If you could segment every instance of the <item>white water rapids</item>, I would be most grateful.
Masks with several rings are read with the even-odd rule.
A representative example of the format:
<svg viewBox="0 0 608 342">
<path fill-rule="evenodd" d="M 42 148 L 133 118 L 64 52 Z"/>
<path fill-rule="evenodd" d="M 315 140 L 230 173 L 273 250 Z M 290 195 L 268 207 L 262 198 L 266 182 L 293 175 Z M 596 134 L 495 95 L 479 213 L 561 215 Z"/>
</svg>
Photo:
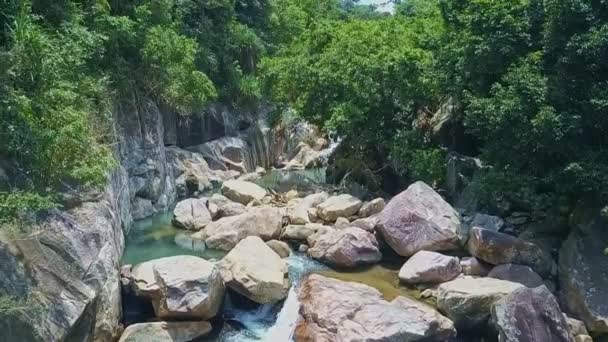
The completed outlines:
<svg viewBox="0 0 608 342">
<path fill-rule="evenodd" d="M 233 320 L 239 322 L 245 329 L 230 332 L 220 335 L 218 341 L 229 342 L 287 342 L 292 341 L 294 331 L 300 305 L 298 298 L 297 291 L 301 278 L 312 271 L 326 268 L 325 266 L 309 258 L 305 255 L 293 253 L 287 260 L 288 262 L 289 274 L 292 284 L 288 296 L 280 308 L 275 305 L 262 305 L 252 311 L 248 311 L 235 309 L 229 310 Z"/>
</svg>

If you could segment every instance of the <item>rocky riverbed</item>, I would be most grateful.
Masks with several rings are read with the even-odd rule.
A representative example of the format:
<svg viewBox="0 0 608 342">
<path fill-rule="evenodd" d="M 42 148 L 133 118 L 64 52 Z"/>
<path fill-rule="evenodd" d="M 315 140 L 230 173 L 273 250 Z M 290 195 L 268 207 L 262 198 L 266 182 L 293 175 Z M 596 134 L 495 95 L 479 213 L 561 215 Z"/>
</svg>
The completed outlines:
<svg viewBox="0 0 608 342">
<path fill-rule="evenodd" d="M 566 243 L 559 252 L 551 243 L 553 238 L 513 219 L 521 216 L 502 218 L 483 214 L 463 215 L 426 184 L 418 182 L 390 200 L 379 198 L 364 201 L 349 194 L 308 189 L 277 192 L 242 179 L 224 182 L 219 192 L 178 202 L 172 214 L 136 225 L 128 241 L 121 276 L 126 328 L 119 341 L 191 341 L 579 341 L 588 341 L 607 332 L 605 303 L 579 296 L 581 289 L 571 285 L 575 281 L 599 284 L 600 278 L 574 268 L 589 251 L 583 251 L 574 259 L 571 248 L 581 248 L 577 243 Z M 586 227 L 592 235 L 602 225 L 597 222 Z"/>
</svg>

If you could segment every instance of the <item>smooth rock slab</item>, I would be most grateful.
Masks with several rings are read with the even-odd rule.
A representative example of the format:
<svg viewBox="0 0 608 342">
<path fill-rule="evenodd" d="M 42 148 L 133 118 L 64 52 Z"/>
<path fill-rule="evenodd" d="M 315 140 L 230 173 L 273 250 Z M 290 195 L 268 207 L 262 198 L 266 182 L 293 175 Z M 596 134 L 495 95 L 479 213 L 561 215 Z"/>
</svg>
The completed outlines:
<svg viewBox="0 0 608 342">
<path fill-rule="evenodd" d="M 461 267 L 458 258 L 444 255 L 436 252 L 420 251 L 413 255 L 402 267 L 399 272 L 399 278 L 402 282 L 410 284 L 431 283 L 442 283 L 456 278 L 461 272 Z"/>
<path fill-rule="evenodd" d="M 196 256 L 175 256 L 145 262 L 137 265 L 132 269 L 130 283 L 136 294 L 151 300 L 157 316 L 164 319 L 209 319 L 216 315 L 223 300 L 225 289 L 221 278 L 214 264 Z"/>
<path fill-rule="evenodd" d="M 266 190 L 254 183 L 238 180 L 230 180 L 223 183 L 221 190 L 222 194 L 231 200 L 242 204 L 246 205 L 255 200 L 260 201 L 264 198 L 266 194 Z"/>
<path fill-rule="evenodd" d="M 175 208 L 172 223 L 176 227 L 189 230 L 200 230 L 206 227 L 212 220 L 212 216 L 207 207 L 208 203 L 207 199 L 187 199 L 178 203 Z"/>
<path fill-rule="evenodd" d="M 317 206 L 317 216 L 327 222 L 335 222 L 340 217 L 349 217 L 354 215 L 358 212 L 362 205 L 362 202 L 358 199 L 348 194 L 341 194 L 343 195 L 333 196 Z"/>
<path fill-rule="evenodd" d="M 200 322 L 164 322 L 142 323 L 131 325 L 124 330 L 119 342 L 189 342 L 207 335 L 212 329 L 211 323 L 202 321 Z"/>
<path fill-rule="evenodd" d="M 445 200 L 430 187 L 422 182 L 416 182 L 407 189 L 390 200 L 380 215 L 380 221 L 378 229 L 390 247 L 401 256 L 409 257 L 422 250 L 437 251 L 453 250 L 459 248 L 459 241 L 458 232 L 461 226 L 460 216 Z"/>
<path fill-rule="evenodd" d="M 518 289 L 525 288 L 520 284 L 492 278 L 459 278 L 442 284 L 437 289 L 437 308 L 454 322 L 457 328 L 465 330 L 469 330 L 481 327 L 485 324 L 490 316 L 492 307 L 494 303 L 506 295 Z"/>
<path fill-rule="evenodd" d="M 281 233 L 283 218 L 286 214 L 285 210 L 278 208 L 252 208 L 248 211 L 240 215 L 225 217 L 211 223 L 202 231 L 192 235 L 193 239 L 205 240 L 207 247 L 214 249 L 229 251 L 240 241 L 249 236 L 256 236 L 261 238 L 266 241 L 278 238 Z"/>
<path fill-rule="evenodd" d="M 352 227 L 338 230 L 334 230 L 329 233 L 322 235 L 308 251 L 308 253 L 312 258 L 336 267 L 350 268 L 379 262 L 382 257 L 377 240 L 371 233 L 358 228 Z"/>
<path fill-rule="evenodd" d="M 476 227 L 471 229 L 468 244 L 468 250 L 470 254 L 486 262 L 494 265 L 509 264 L 517 264 L 529 266 L 540 275 L 544 277 L 550 276 L 554 268 L 555 264 L 551 257 L 535 244 L 522 240 L 510 235 Z"/>
<path fill-rule="evenodd" d="M 496 302 L 492 310 L 492 316 L 499 333 L 499 342 L 572 342 L 573 338 L 569 331 L 568 325 L 554 296 L 544 285 L 533 289 L 525 288 L 516 290 Z"/>
<path fill-rule="evenodd" d="M 489 272 L 488 277 L 505 280 L 513 282 L 519 283 L 529 288 L 533 288 L 544 285 L 543 279 L 535 272 L 529 267 L 522 265 L 506 264 L 504 265 L 500 265 L 495 267 Z"/>
<path fill-rule="evenodd" d="M 246 237 L 220 261 L 219 265 L 221 274 L 226 286 L 257 303 L 264 304 L 274 303 L 286 298 L 290 285 L 287 275 L 287 263 L 258 237 Z"/>
<path fill-rule="evenodd" d="M 331 342 L 336 341 L 352 342 L 359 341 L 443 341 L 454 335 L 455 331 L 452 323 L 433 309 L 425 305 L 400 296 L 390 303 L 385 301 L 379 291 L 366 285 L 350 282 L 346 282 L 324 277 L 319 275 L 310 275 L 304 280 L 299 295 L 299 299 L 301 303 L 300 316 L 297 324 L 294 338 L 296 342 L 311 341 Z"/>
</svg>

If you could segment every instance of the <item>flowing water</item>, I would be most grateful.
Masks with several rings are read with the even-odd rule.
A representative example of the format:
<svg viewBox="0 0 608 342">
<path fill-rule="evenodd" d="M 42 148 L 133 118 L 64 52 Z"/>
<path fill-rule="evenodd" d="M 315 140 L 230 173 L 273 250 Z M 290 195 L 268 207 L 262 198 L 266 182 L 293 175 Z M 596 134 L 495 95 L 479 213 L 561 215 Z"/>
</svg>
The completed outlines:
<svg viewBox="0 0 608 342">
<path fill-rule="evenodd" d="M 301 278 L 310 273 L 317 273 L 342 280 L 359 282 L 377 288 L 389 301 L 398 296 L 410 296 L 417 297 L 417 293 L 400 286 L 398 281 L 396 264 L 383 264 L 355 271 L 335 271 L 321 264 L 300 253 L 294 253 L 287 259 L 289 276 L 292 286 L 286 300 L 274 305 L 257 305 L 232 292 L 227 295 L 221 317 L 213 321 L 215 331 L 204 341 L 213 342 L 251 342 L 255 341 L 270 342 L 286 342 L 291 340 L 298 314 L 299 306 L 297 293 Z M 127 239 L 125 252 L 123 258 L 123 264 L 135 264 L 159 258 L 178 255 L 194 255 L 213 261 L 221 259 L 226 253 L 221 251 L 206 249 L 204 243 L 190 239 L 188 232 L 174 228 L 171 224 L 171 212 L 136 222 L 133 226 Z M 325 169 L 320 169 L 286 172 L 275 170 L 270 172 L 257 182 L 262 186 L 283 192 L 293 189 L 301 191 L 311 191 L 323 186 L 325 182 Z"/>
</svg>

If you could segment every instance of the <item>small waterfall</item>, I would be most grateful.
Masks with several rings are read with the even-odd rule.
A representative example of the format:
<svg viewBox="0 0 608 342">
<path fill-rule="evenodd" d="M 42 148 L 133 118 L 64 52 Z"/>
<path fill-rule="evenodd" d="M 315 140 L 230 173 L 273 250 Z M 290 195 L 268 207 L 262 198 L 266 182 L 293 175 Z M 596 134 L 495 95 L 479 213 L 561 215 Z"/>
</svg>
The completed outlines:
<svg viewBox="0 0 608 342">
<path fill-rule="evenodd" d="M 293 334 L 295 329 L 296 322 L 298 318 L 300 305 L 297 293 L 294 286 L 292 286 L 280 312 L 275 323 L 264 336 L 263 341 L 269 342 L 276 341 L 292 341 Z"/>
</svg>

